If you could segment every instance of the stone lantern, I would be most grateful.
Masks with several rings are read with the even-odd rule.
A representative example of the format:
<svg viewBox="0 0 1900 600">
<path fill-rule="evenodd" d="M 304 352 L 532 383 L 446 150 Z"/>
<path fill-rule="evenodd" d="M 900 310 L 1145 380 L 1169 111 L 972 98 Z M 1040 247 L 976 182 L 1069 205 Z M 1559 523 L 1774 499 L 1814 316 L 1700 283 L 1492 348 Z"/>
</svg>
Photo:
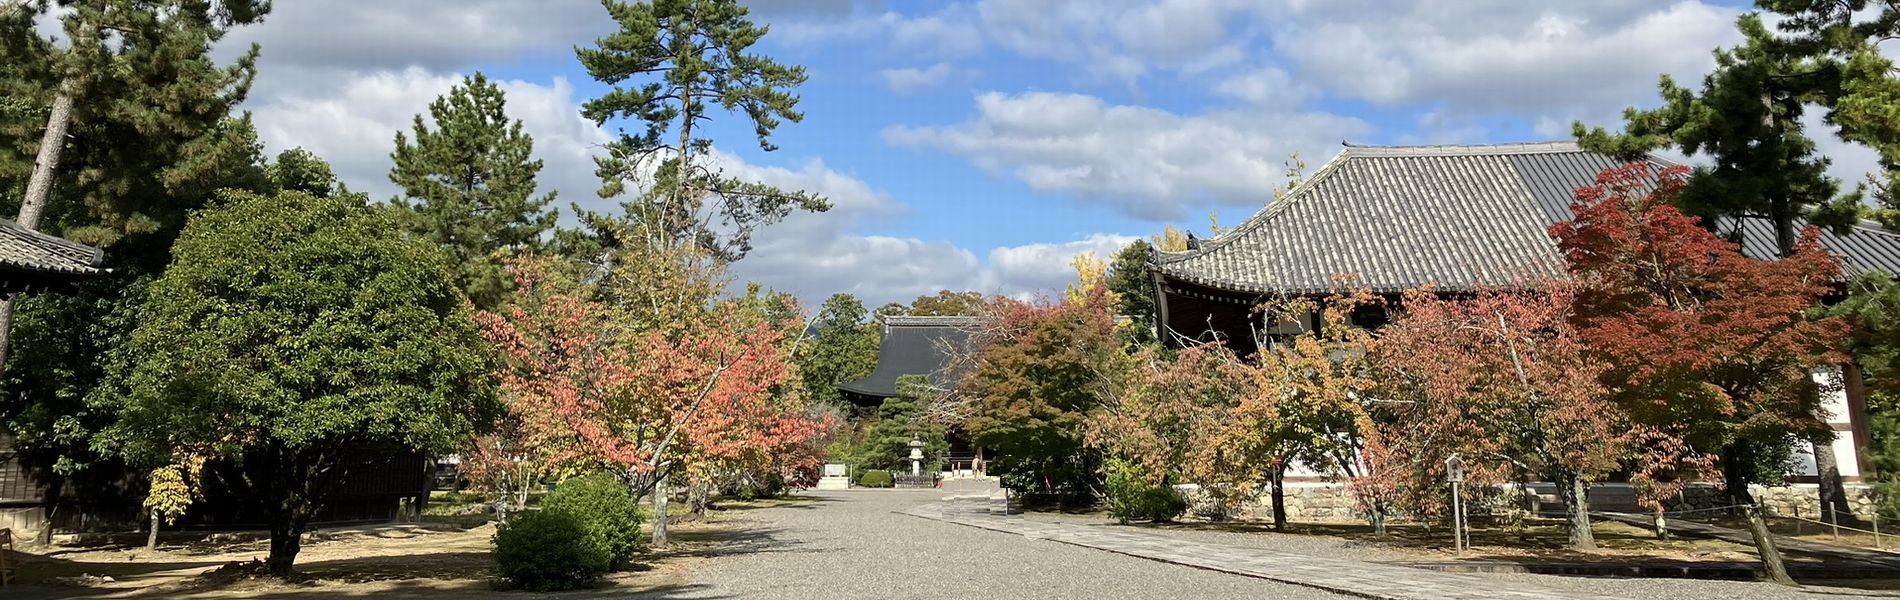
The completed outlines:
<svg viewBox="0 0 1900 600">
<path fill-rule="evenodd" d="M 908 443 L 909 451 L 909 457 L 911 464 L 911 475 L 916 476 L 921 474 L 921 461 L 923 458 L 923 448 L 927 445 L 914 435 L 912 440 Z"/>
</svg>

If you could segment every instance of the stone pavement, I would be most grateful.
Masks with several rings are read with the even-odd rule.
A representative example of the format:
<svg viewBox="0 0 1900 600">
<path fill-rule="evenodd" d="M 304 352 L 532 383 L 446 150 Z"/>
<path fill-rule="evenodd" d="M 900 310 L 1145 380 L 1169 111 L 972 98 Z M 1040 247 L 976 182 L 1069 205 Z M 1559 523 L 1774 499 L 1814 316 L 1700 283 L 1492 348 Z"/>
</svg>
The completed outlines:
<svg viewBox="0 0 1900 600">
<path fill-rule="evenodd" d="M 1517 600 L 1533 598 L 1570 599 L 1609 599 L 1601 595 L 1538 587 L 1529 584 L 1509 583 L 1474 576 L 1351 560 L 1321 558 L 1267 550 L 1188 541 L 1119 528 L 1028 521 L 992 510 L 987 500 L 975 498 L 954 498 L 901 511 L 913 516 L 1187 566 L 1327 590 L 1367 598 L 1398 600 L 1458 599 L 1471 600 Z"/>
</svg>

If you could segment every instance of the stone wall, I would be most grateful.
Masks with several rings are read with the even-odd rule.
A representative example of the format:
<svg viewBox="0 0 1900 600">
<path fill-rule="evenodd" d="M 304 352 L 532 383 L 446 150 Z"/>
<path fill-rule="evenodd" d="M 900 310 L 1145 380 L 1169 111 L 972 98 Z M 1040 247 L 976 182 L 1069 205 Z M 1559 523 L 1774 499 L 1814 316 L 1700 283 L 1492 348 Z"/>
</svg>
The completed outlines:
<svg viewBox="0 0 1900 600">
<path fill-rule="evenodd" d="M 1768 487 L 1757 485 L 1750 485 L 1751 495 L 1764 505 L 1764 512 L 1771 516 L 1783 516 L 1822 520 L 1827 520 L 1819 499 L 1819 489 L 1817 484 L 1796 483 L 1783 486 Z M 1680 500 L 1667 504 L 1667 510 L 1693 510 L 1727 505 L 1728 500 L 1721 491 L 1710 485 L 1697 485 L 1687 489 Z M 1859 483 L 1847 483 L 1844 490 L 1850 509 L 1857 518 L 1871 518 L 1875 505 L 1875 492 L 1872 486 Z"/>
<path fill-rule="evenodd" d="M 1354 500 L 1342 484 L 1325 482 L 1289 482 L 1284 485 L 1288 519 L 1311 521 L 1352 520 L 1362 518 L 1355 510 Z M 1522 517 L 1534 512 L 1548 516 L 1562 515 L 1561 502 L 1550 484 L 1532 484 L 1527 489 L 1507 486 L 1483 503 L 1472 507 L 1471 514 L 1487 514 L 1503 518 Z M 1271 498 L 1265 492 L 1237 502 L 1222 502 L 1196 485 L 1178 485 L 1179 489 L 1190 501 L 1189 516 L 1211 520 L 1271 520 Z M 1751 495 L 1764 504 L 1767 515 L 1798 517 L 1825 521 L 1819 502 L 1818 487 L 1814 484 L 1791 484 L 1777 487 L 1751 486 Z M 1592 511 L 1649 512 L 1637 505 L 1635 489 L 1627 484 L 1601 484 L 1593 487 L 1590 493 Z M 1703 509 L 1726 505 L 1726 498 L 1713 485 L 1694 485 L 1685 490 L 1680 499 L 1665 506 L 1670 511 Z M 1865 484 L 1849 483 L 1846 487 L 1849 504 L 1857 517 L 1870 518 L 1875 505 L 1873 488 Z"/>
</svg>

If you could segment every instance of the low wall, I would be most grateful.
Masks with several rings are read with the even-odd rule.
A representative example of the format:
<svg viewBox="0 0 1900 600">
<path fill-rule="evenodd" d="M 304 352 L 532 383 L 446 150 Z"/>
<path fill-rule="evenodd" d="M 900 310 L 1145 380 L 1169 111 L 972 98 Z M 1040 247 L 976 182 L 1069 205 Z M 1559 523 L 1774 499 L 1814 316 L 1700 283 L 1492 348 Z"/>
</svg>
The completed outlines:
<svg viewBox="0 0 1900 600">
<path fill-rule="evenodd" d="M 1354 520 L 1362 517 L 1355 509 L 1355 503 L 1343 484 L 1324 482 L 1287 482 L 1284 494 L 1288 518 L 1299 520 Z M 1751 485 L 1751 494 L 1764 505 L 1767 515 L 1826 520 L 1819 503 L 1817 484 L 1789 484 L 1775 487 Z M 1224 504 L 1195 485 L 1178 485 L 1178 489 L 1190 500 L 1189 515 L 1210 520 L 1236 519 L 1271 520 L 1271 498 L 1266 492 L 1241 501 Z M 1531 511 L 1548 515 L 1562 513 L 1561 502 L 1551 484 L 1534 483 L 1521 492 L 1513 486 L 1482 505 L 1473 507 L 1473 514 L 1519 515 Z M 1590 493 L 1591 509 L 1596 511 L 1649 512 L 1638 504 L 1635 489 L 1627 483 L 1593 485 Z M 1664 507 L 1672 511 L 1718 507 L 1728 504 L 1725 495 L 1712 485 L 1692 485 L 1677 499 Z M 1866 484 L 1850 483 L 1845 485 L 1848 503 L 1857 518 L 1870 518 L 1875 506 L 1874 489 Z"/>
</svg>

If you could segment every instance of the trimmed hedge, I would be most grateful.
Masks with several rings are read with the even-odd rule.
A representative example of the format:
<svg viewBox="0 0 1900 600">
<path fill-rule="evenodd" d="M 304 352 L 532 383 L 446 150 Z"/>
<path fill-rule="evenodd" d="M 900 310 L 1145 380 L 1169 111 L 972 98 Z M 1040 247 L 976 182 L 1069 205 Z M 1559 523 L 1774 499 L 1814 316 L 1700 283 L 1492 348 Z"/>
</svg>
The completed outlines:
<svg viewBox="0 0 1900 600">
<path fill-rule="evenodd" d="M 1190 503 L 1172 486 L 1151 484 L 1142 476 L 1139 468 L 1128 462 L 1117 459 L 1109 461 L 1106 480 L 1111 515 L 1124 524 L 1132 520 L 1143 520 L 1159 522 L 1170 521 L 1185 512 Z"/>
<path fill-rule="evenodd" d="M 870 469 L 862 471 L 859 476 L 858 484 L 863 487 L 878 488 L 886 488 L 893 487 L 894 483 L 894 478 L 889 470 Z"/>
<path fill-rule="evenodd" d="M 637 553 L 644 541 L 640 526 L 642 521 L 636 499 L 618 479 L 607 473 L 595 473 L 562 481 L 541 503 L 542 510 L 566 511 L 578 518 L 591 535 L 598 537 L 613 557 L 613 566 L 623 565 Z"/>
<path fill-rule="evenodd" d="M 536 591 L 558 591 L 585 587 L 610 570 L 614 557 L 600 537 L 592 533 L 582 519 L 566 510 L 543 510 L 519 514 L 496 534 L 494 555 L 501 577 L 514 588 Z"/>
</svg>

